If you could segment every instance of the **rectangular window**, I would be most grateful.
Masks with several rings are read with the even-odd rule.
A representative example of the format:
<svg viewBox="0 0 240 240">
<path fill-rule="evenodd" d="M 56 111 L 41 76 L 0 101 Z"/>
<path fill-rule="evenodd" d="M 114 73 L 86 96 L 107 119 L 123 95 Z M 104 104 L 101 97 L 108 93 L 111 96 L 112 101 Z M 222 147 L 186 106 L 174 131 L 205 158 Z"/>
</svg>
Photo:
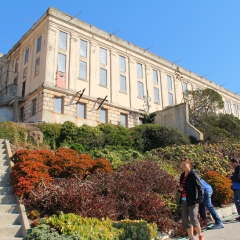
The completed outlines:
<svg viewBox="0 0 240 240">
<path fill-rule="evenodd" d="M 107 50 L 102 48 L 100 48 L 100 63 L 106 65 L 107 65 Z"/>
<path fill-rule="evenodd" d="M 125 57 L 121 56 L 119 56 L 119 67 L 121 72 L 126 72 L 126 66 Z"/>
<path fill-rule="evenodd" d="M 82 103 L 78 103 L 77 106 L 77 117 L 81 118 L 86 119 L 86 104 Z"/>
<path fill-rule="evenodd" d="M 66 55 L 59 53 L 58 54 L 58 71 L 65 72 L 66 72 Z"/>
<path fill-rule="evenodd" d="M 25 51 L 24 64 L 28 62 L 29 56 L 29 48 Z"/>
<path fill-rule="evenodd" d="M 22 97 L 26 96 L 25 95 L 25 88 L 26 82 L 25 80 L 22 84 Z"/>
<path fill-rule="evenodd" d="M 160 102 L 159 99 L 159 89 L 158 88 L 154 88 L 154 101 L 155 103 L 159 103 Z"/>
<path fill-rule="evenodd" d="M 83 40 L 80 40 L 80 56 L 81 56 L 86 58 L 87 56 L 87 42 Z"/>
<path fill-rule="evenodd" d="M 168 90 L 172 90 L 172 80 L 171 76 L 167 76 L 167 80 Z"/>
<path fill-rule="evenodd" d="M 99 111 L 99 121 L 102 123 L 107 123 L 107 110 L 105 109 L 100 108 Z"/>
<path fill-rule="evenodd" d="M 143 83 L 138 81 L 138 97 L 143 98 L 144 96 Z"/>
<path fill-rule="evenodd" d="M 158 78 L 157 71 L 155 70 L 153 70 L 153 80 L 154 84 L 158 84 Z"/>
<path fill-rule="evenodd" d="M 187 83 L 185 82 L 183 82 L 183 91 L 184 93 L 187 92 L 188 88 Z"/>
<path fill-rule="evenodd" d="M 138 123 L 139 125 L 143 124 L 143 118 L 139 118 L 139 122 Z"/>
<path fill-rule="evenodd" d="M 229 115 L 230 111 L 230 105 L 228 101 L 226 99 L 225 104 L 226 113 L 228 113 Z"/>
<path fill-rule="evenodd" d="M 36 113 L 36 108 L 37 98 L 36 98 L 32 100 L 31 109 L 31 116 L 35 115 Z"/>
<path fill-rule="evenodd" d="M 62 115 L 63 111 L 63 98 L 61 97 L 54 97 L 54 102 L 53 111 L 57 113 L 61 113 Z"/>
<path fill-rule="evenodd" d="M 169 106 L 173 106 L 174 105 L 173 98 L 173 94 L 172 93 L 168 93 Z"/>
<path fill-rule="evenodd" d="M 15 73 L 18 72 L 18 63 L 19 59 L 17 59 L 15 63 L 15 70 L 14 71 Z"/>
<path fill-rule="evenodd" d="M 143 64 L 137 63 L 137 77 L 139 78 L 143 78 L 142 65 Z"/>
<path fill-rule="evenodd" d="M 23 72 L 23 80 L 27 78 L 27 68 L 25 68 Z"/>
<path fill-rule="evenodd" d="M 237 116 L 237 105 L 235 104 L 233 104 L 233 112 L 234 116 Z"/>
<path fill-rule="evenodd" d="M 87 63 L 86 62 L 80 61 L 79 70 L 80 71 L 79 74 L 79 78 L 85 80 L 87 79 Z"/>
<path fill-rule="evenodd" d="M 36 60 L 35 69 L 35 76 L 39 74 L 40 66 L 40 58 Z"/>
<path fill-rule="evenodd" d="M 59 48 L 65 50 L 67 49 L 67 33 L 63 32 L 60 31 L 59 34 Z"/>
<path fill-rule="evenodd" d="M 122 75 L 120 75 L 120 91 L 126 93 L 126 77 Z"/>
<path fill-rule="evenodd" d="M 15 76 L 13 84 L 16 85 L 18 85 L 18 78 L 16 77 Z"/>
<path fill-rule="evenodd" d="M 37 48 L 36 53 L 40 52 L 41 48 L 42 36 L 40 36 L 37 40 Z"/>
<path fill-rule="evenodd" d="M 19 122 L 23 122 L 24 120 L 24 107 L 21 107 L 19 110 Z"/>
<path fill-rule="evenodd" d="M 120 124 L 125 127 L 127 127 L 127 115 L 126 114 L 122 114 L 121 112 L 120 117 Z"/>
<path fill-rule="evenodd" d="M 107 86 L 107 70 L 100 68 L 100 85 L 105 86 Z"/>
</svg>

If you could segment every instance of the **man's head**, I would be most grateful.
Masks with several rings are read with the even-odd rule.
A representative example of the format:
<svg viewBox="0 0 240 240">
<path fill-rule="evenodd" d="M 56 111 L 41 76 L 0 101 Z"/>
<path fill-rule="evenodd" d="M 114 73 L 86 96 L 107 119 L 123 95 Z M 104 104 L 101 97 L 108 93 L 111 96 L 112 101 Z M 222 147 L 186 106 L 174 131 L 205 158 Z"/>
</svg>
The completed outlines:
<svg viewBox="0 0 240 240">
<path fill-rule="evenodd" d="M 234 169 L 239 165 L 239 161 L 235 158 L 231 158 L 229 161 L 231 165 Z"/>
</svg>

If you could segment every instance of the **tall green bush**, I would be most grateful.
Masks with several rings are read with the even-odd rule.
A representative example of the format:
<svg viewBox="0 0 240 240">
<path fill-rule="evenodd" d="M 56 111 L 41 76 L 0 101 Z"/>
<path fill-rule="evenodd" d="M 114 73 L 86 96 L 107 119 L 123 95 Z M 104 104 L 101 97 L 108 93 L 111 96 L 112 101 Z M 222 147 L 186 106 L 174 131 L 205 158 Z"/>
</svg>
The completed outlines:
<svg viewBox="0 0 240 240">
<path fill-rule="evenodd" d="M 134 148 L 140 152 L 144 152 L 149 151 L 156 148 L 169 146 L 174 145 L 179 145 L 190 144 L 189 139 L 183 134 L 179 131 L 175 129 L 163 126 L 161 126 L 157 124 L 142 124 L 130 129 L 132 136 L 134 140 Z"/>
<path fill-rule="evenodd" d="M 97 126 L 97 130 L 98 129 L 103 132 L 104 136 L 104 146 L 120 146 L 124 148 L 131 148 L 133 141 L 131 137 L 129 129 L 119 124 L 118 125 L 108 124 L 101 124 Z"/>
</svg>

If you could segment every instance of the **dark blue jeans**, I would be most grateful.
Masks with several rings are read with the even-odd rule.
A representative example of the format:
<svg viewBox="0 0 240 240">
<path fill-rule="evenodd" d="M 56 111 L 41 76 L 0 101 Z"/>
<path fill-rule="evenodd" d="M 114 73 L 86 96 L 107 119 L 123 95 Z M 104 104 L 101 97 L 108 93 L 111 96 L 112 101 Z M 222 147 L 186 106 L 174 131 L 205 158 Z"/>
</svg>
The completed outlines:
<svg viewBox="0 0 240 240">
<path fill-rule="evenodd" d="M 237 210 L 237 211 L 240 216 L 240 190 L 234 190 L 234 200 Z"/>
<path fill-rule="evenodd" d="M 205 189 L 204 190 L 204 202 L 200 204 L 199 209 L 200 215 L 203 220 L 206 219 L 205 207 L 207 209 L 212 216 L 215 221 L 215 224 L 219 225 L 219 224 L 223 223 L 222 222 L 219 216 L 213 206 L 211 201 L 211 197 L 213 192 L 212 189 L 207 189 L 209 188 Z"/>
</svg>

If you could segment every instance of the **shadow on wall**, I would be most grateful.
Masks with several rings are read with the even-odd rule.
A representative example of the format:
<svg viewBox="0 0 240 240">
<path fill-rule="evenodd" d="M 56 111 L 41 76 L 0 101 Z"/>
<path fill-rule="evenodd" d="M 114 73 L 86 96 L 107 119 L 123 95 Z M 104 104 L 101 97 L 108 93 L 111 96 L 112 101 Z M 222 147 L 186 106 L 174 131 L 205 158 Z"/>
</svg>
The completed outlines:
<svg viewBox="0 0 240 240">
<path fill-rule="evenodd" d="M 201 132 L 189 123 L 189 120 L 188 107 L 186 103 L 184 103 L 165 109 L 164 110 L 155 112 L 156 114 L 155 120 L 154 123 L 159 124 L 163 126 L 166 126 L 171 127 L 177 129 L 183 133 L 187 136 L 195 139 L 198 141 L 202 141 L 203 139 L 203 133 Z"/>
</svg>

